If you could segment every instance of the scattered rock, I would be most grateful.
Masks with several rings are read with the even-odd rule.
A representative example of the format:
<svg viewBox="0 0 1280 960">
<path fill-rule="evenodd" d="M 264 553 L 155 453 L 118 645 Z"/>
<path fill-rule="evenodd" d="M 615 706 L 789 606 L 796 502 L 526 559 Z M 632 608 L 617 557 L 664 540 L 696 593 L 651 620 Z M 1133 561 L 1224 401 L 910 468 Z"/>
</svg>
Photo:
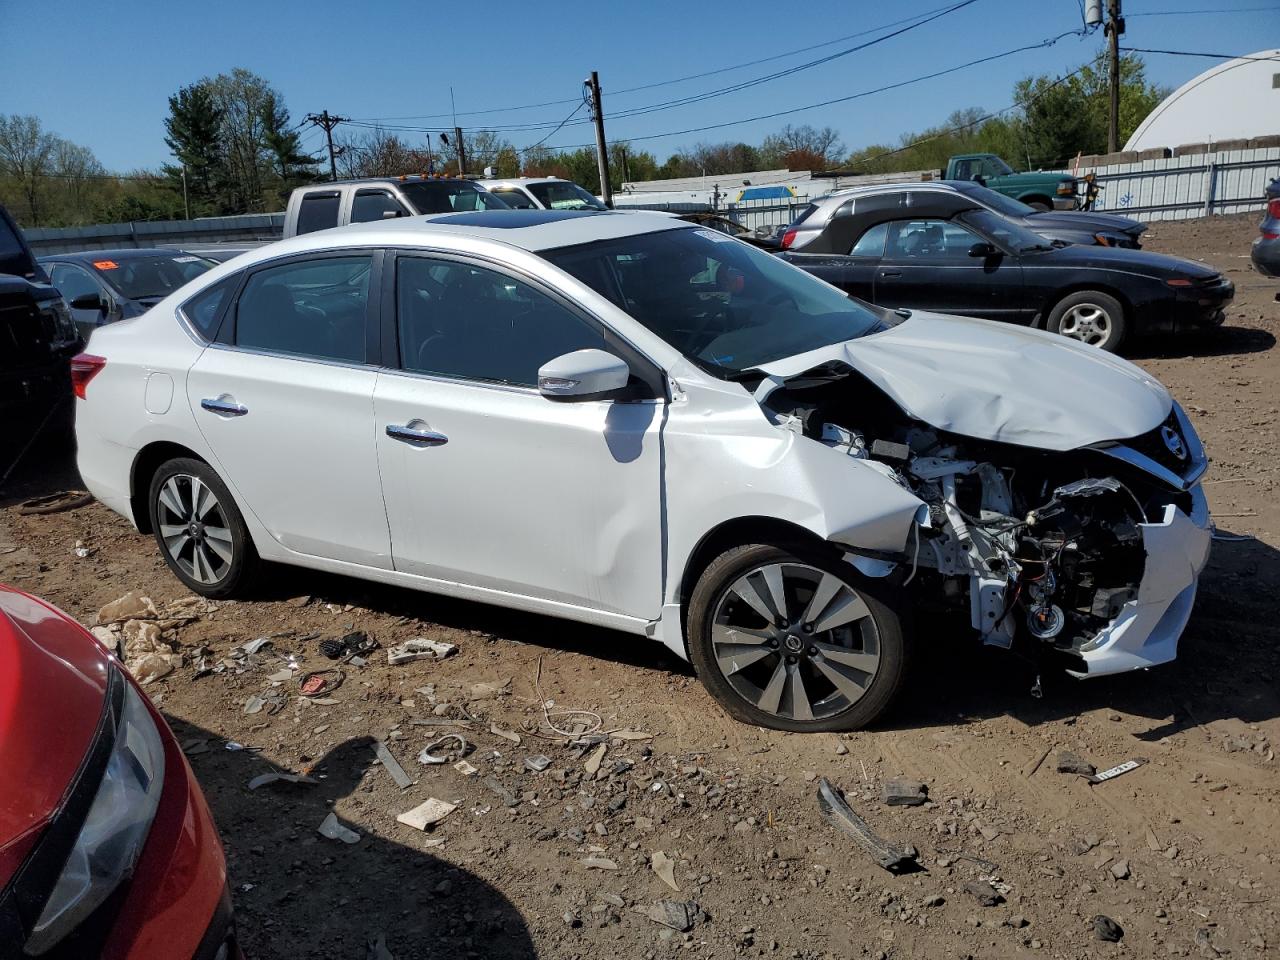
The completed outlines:
<svg viewBox="0 0 1280 960">
<path fill-rule="evenodd" d="M 697 923 L 705 921 L 707 918 L 701 907 L 694 901 L 661 900 L 652 905 L 646 913 L 649 919 L 679 932 L 686 932 L 692 929 Z"/>
<path fill-rule="evenodd" d="M 891 778 L 884 783 L 881 790 L 881 798 L 884 803 L 895 806 L 920 806 L 928 801 L 928 790 L 927 785 L 921 782 L 902 778 Z"/>
<path fill-rule="evenodd" d="M 658 877 L 674 891 L 679 892 L 679 888 L 674 876 L 675 862 L 662 851 L 654 851 L 651 857 L 651 868 Z"/>
<path fill-rule="evenodd" d="M 595 856 L 582 859 L 581 865 L 588 869 L 611 870 L 618 870 L 618 865 L 612 860 L 604 857 Z"/>
<path fill-rule="evenodd" d="M 1118 942 L 1123 936 L 1124 932 L 1122 927 L 1109 917 L 1100 914 L 1093 917 L 1092 924 L 1094 935 L 1099 940 L 1107 942 Z"/>
<path fill-rule="evenodd" d="M 1060 751 L 1057 757 L 1056 764 L 1057 772 L 1088 777 L 1094 776 L 1096 772 L 1096 767 L 1069 751 Z"/>
<path fill-rule="evenodd" d="M 969 881 L 963 887 L 964 892 L 974 897 L 983 907 L 994 907 L 1004 902 L 1004 897 L 987 881 Z"/>
<path fill-rule="evenodd" d="M 1118 880 L 1123 880 L 1129 878 L 1130 874 L 1130 868 L 1127 860 L 1119 860 L 1111 865 L 1110 870 L 1111 874 Z"/>
</svg>

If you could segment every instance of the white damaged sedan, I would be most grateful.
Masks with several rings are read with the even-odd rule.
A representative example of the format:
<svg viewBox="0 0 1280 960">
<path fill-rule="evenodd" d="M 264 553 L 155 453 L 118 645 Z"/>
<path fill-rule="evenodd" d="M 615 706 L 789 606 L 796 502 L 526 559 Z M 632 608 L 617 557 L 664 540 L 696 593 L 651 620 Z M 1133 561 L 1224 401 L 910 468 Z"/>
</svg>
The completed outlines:
<svg viewBox="0 0 1280 960">
<path fill-rule="evenodd" d="M 286 563 L 577 620 L 656 640 L 691 662 L 709 691 L 737 719 L 803 732 L 850 729 L 872 722 L 892 702 L 918 649 L 908 613 L 925 607 L 956 610 L 987 643 L 1027 651 L 1084 678 L 1172 661 L 1210 548 L 1210 521 L 1200 483 L 1207 461 L 1193 427 L 1161 384 L 1127 361 L 1053 335 L 976 320 L 874 308 L 749 245 L 663 215 L 495 211 L 358 224 L 269 245 L 212 270 L 139 317 L 99 329 L 74 367 L 80 471 L 91 492 L 155 539 L 170 569 L 192 591 L 219 598 L 244 589 L 262 560 Z"/>
</svg>

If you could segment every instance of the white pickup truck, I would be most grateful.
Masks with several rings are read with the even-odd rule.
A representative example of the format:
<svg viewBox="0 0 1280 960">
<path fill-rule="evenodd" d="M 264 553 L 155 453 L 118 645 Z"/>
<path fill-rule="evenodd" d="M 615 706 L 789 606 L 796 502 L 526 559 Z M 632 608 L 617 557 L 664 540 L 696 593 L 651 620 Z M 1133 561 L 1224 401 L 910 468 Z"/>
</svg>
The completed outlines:
<svg viewBox="0 0 1280 960">
<path fill-rule="evenodd" d="M 460 178 L 414 175 L 318 183 L 295 189 L 289 199 L 283 230 L 284 238 L 347 224 L 416 215 L 508 208 L 508 204 L 472 181 Z"/>
</svg>

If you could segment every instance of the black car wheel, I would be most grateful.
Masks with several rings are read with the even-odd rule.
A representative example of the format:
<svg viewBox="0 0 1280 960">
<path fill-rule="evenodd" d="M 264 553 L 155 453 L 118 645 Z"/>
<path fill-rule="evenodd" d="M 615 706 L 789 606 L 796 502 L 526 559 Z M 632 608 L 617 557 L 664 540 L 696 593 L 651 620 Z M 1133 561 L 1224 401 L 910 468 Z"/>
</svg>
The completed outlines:
<svg viewBox="0 0 1280 960">
<path fill-rule="evenodd" d="M 910 645 L 900 617 L 883 599 L 882 585 L 862 577 L 837 555 L 814 549 L 756 544 L 734 548 L 720 555 L 702 574 L 692 594 L 688 613 L 689 651 L 693 665 L 705 686 L 730 715 L 744 722 L 780 730 L 810 732 L 858 729 L 872 722 L 890 706 L 906 675 Z"/>
<path fill-rule="evenodd" d="M 227 487 L 206 463 L 188 458 L 179 458 L 164 463 L 152 478 L 148 502 L 153 533 L 169 568 L 191 590 L 206 597 L 223 598 L 233 595 L 242 587 L 257 561 L 257 556 L 244 520 Z"/>
<path fill-rule="evenodd" d="M 1046 325 L 1048 331 L 1116 353 L 1127 332 L 1123 306 L 1113 297 L 1099 291 L 1084 290 L 1070 294 L 1057 303 L 1049 315 Z"/>
</svg>

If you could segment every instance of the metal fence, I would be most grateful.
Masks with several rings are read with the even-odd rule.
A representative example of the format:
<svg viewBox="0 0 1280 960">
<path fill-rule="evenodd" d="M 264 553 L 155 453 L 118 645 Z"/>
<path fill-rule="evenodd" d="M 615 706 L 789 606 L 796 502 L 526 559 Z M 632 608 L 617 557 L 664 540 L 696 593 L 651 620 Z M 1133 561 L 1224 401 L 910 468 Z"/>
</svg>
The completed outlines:
<svg viewBox="0 0 1280 960">
<path fill-rule="evenodd" d="M 721 209 L 722 213 L 744 226 L 753 230 L 759 228 L 790 224 L 809 203 L 808 196 L 797 196 L 793 198 L 749 200 L 724 204 Z"/>
<path fill-rule="evenodd" d="M 1265 208 L 1265 191 L 1270 180 L 1280 175 L 1280 146 L 1193 154 L 1093 167 L 1081 166 L 1080 174 L 1094 170 L 1103 189 L 1094 209 L 1152 221 L 1187 219 L 1213 215 L 1248 212 Z"/>
</svg>

